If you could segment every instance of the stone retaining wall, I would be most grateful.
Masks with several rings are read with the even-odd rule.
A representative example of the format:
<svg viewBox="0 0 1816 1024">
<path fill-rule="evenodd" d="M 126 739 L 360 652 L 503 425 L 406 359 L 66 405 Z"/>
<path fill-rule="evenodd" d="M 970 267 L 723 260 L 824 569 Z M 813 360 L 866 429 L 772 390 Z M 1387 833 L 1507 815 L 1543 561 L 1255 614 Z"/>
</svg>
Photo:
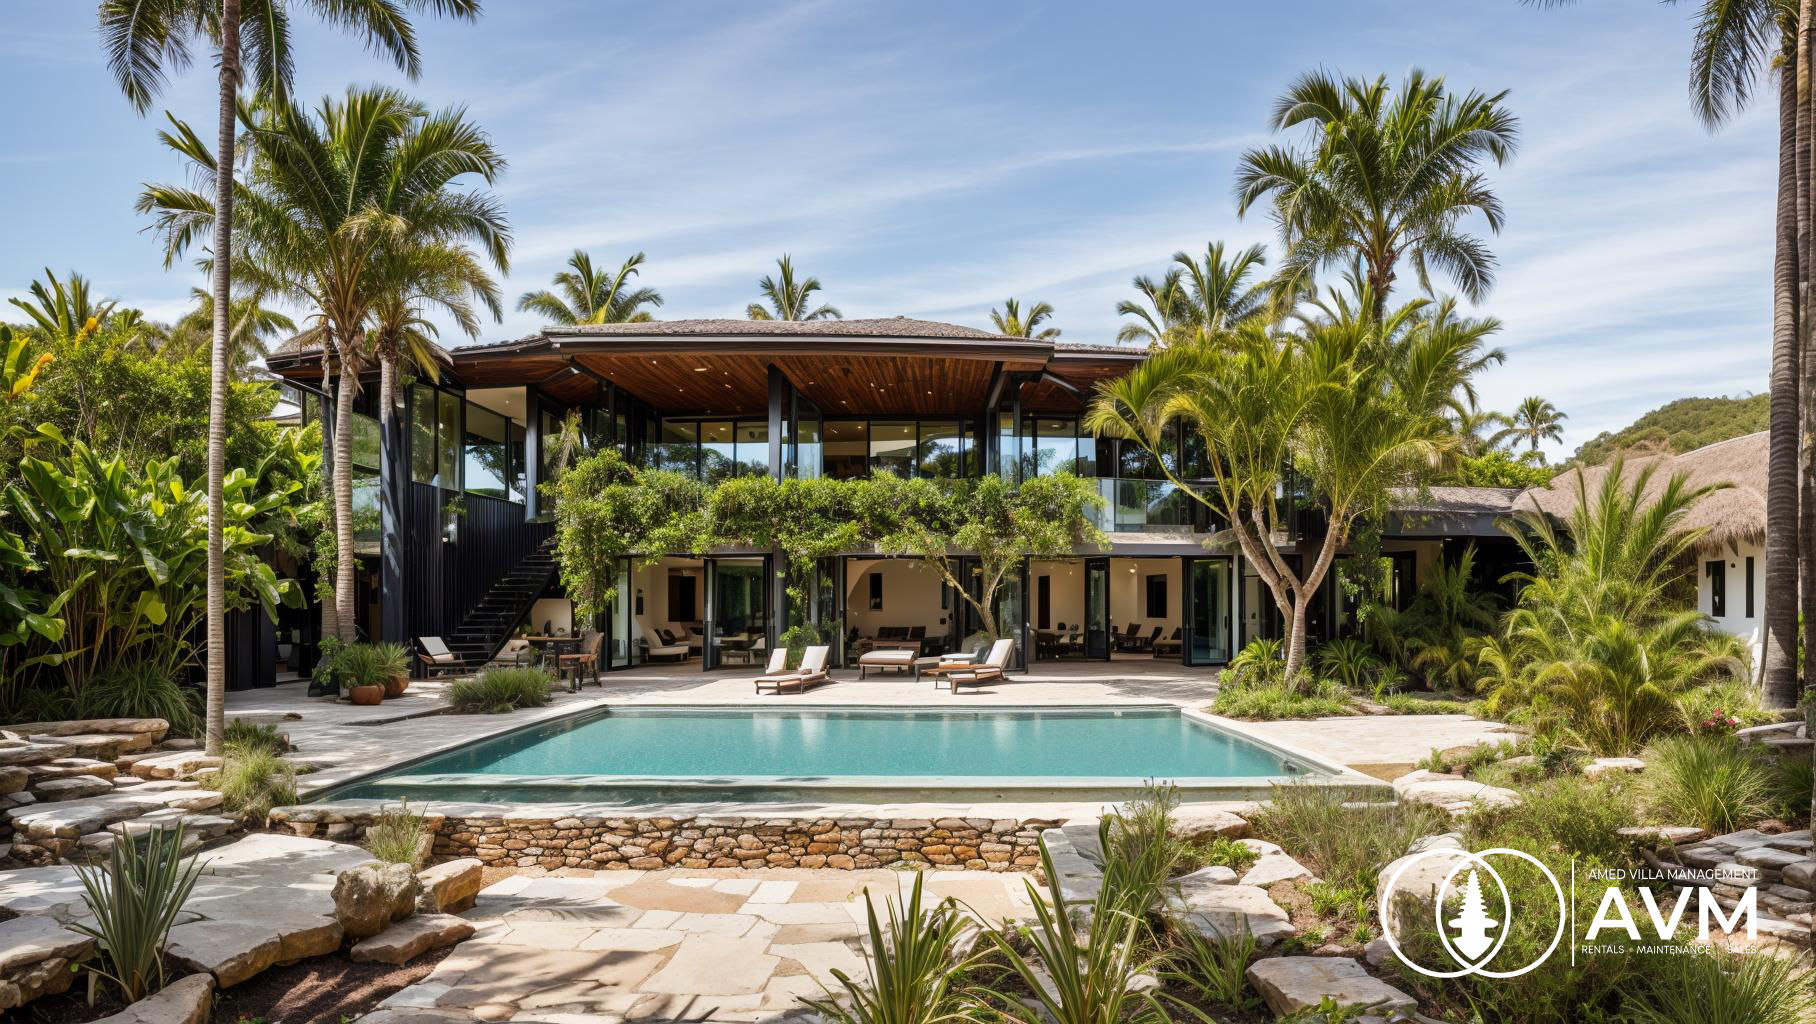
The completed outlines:
<svg viewBox="0 0 1816 1024">
<path fill-rule="evenodd" d="M 643 817 L 570 816 L 553 819 L 428 814 L 423 823 L 435 833 L 433 851 L 436 859 L 474 857 L 489 865 L 554 868 L 617 869 L 776 867 L 870 869 L 900 862 L 989 871 L 1027 870 L 1039 866 L 1039 833 L 1058 821 L 978 818 L 900 819 L 851 818 Z M 373 811 L 306 806 L 274 809 L 269 823 L 274 831 L 322 838 L 356 840 L 373 821 Z"/>
</svg>

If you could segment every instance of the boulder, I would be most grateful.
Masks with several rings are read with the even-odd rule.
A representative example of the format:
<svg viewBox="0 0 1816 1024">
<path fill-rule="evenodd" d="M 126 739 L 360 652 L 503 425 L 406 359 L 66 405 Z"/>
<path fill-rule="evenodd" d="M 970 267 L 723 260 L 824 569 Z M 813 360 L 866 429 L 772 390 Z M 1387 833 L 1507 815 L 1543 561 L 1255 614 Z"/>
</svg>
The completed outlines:
<svg viewBox="0 0 1816 1024">
<path fill-rule="evenodd" d="M 378 962 L 401 966 L 424 952 L 455 944 L 472 936 L 476 930 L 473 924 L 453 915 L 434 913 L 425 913 L 406 918 L 391 925 L 378 934 L 359 941 L 350 949 L 350 957 L 357 962 Z"/>
<path fill-rule="evenodd" d="M 222 758 L 208 756 L 196 751 L 178 751 L 135 760 L 130 767 L 131 774 L 146 779 L 176 779 L 204 770 L 221 768 Z"/>
<path fill-rule="evenodd" d="M 408 864 L 383 864 L 375 862 L 351 868 L 338 874 L 332 891 L 336 917 L 341 923 L 348 938 L 358 939 L 379 934 L 393 921 L 410 915 L 414 909 L 418 891 L 417 877 Z"/>
<path fill-rule="evenodd" d="M 1616 834 L 1624 838 L 1643 843 L 1679 845 L 1701 841 L 1710 837 L 1707 830 L 1692 826 L 1630 826 L 1617 829 Z"/>
<path fill-rule="evenodd" d="M 1269 947 L 1293 935 L 1294 929 L 1287 912 L 1273 901 L 1264 889 L 1252 885 L 1206 883 L 1189 887 L 1181 885 L 1173 908 L 1184 925 L 1211 939 L 1225 941 L 1239 938 L 1245 931 L 1253 936 L 1258 946 Z"/>
<path fill-rule="evenodd" d="M 1491 786 L 1459 776 L 1433 772 L 1421 769 L 1395 779 L 1392 784 L 1397 797 L 1403 801 L 1423 803 L 1438 807 L 1454 814 L 1461 814 L 1480 807 L 1495 808 L 1515 805 L 1520 802 L 1519 794 L 1513 790 Z"/>
<path fill-rule="evenodd" d="M 424 868 L 416 873 L 420 891 L 417 900 L 417 911 L 427 913 L 457 913 L 472 907 L 483 882 L 483 863 L 475 858 L 463 858 Z"/>
<path fill-rule="evenodd" d="M 1041 833 L 1041 840 L 1052 863 L 1061 897 L 1067 904 L 1094 904 L 1102 887 L 1103 879 L 1100 868 L 1085 858 L 1073 845 L 1066 833 L 1056 828 L 1048 828 Z"/>
<path fill-rule="evenodd" d="M 17 765 L 0 766 L 0 795 L 7 795 L 17 793 L 25 789 L 32 777 L 32 772 L 28 767 Z"/>
<path fill-rule="evenodd" d="M 94 951 L 96 943 L 93 938 L 65 927 L 50 916 L 31 915 L 0 922 L 0 975 L 7 975 L 34 964 L 55 958 L 71 961 L 86 960 Z"/>
<path fill-rule="evenodd" d="M 176 926 L 169 933 L 167 955 L 184 968 L 211 974 L 220 988 L 227 988 L 251 978 L 277 962 L 282 952 L 282 939 L 274 927 L 240 921 L 202 920 Z"/>
<path fill-rule="evenodd" d="M 113 760 L 121 755 L 146 750 L 152 746 L 153 736 L 147 733 L 82 733 L 55 737 L 55 741 L 69 746 L 76 757 Z"/>
<path fill-rule="evenodd" d="M 54 802 L 83 799 L 112 792 L 113 784 L 111 780 L 88 775 L 73 775 L 65 777 L 45 779 L 34 783 L 30 790 L 41 802 Z"/>
<path fill-rule="evenodd" d="M 1312 873 L 1275 844 L 1257 839 L 1241 839 L 1242 844 L 1259 855 L 1257 860 L 1240 877 L 1240 884 L 1264 887 L 1286 880 L 1300 878 L 1313 878 Z"/>
<path fill-rule="evenodd" d="M 0 747 L 0 766 L 27 766 L 40 764 L 59 758 L 70 756 L 76 751 L 68 744 L 50 740 L 28 740 Z"/>
<path fill-rule="evenodd" d="M 1427 838 L 1414 842 L 1409 853 L 1385 866 L 1377 875 L 1377 905 L 1388 911 L 1396 933 L 1407 933 L 1431 921 L 1437 891 L 1451 871 L 1467 859 L 1457 840 L 1447 835 Z M 1387 890 L 1391 882 L 1394 887 L 1392 894 Z"/>
<path fill-rule="evenodd" d="M 1173 884 L 1181 888 L 1195 888 L 1206 885 L 1232 885 L 1237 883 L 1237 876 L 1234 870 L 1228 867 L 1219 865 L 1210 865 L 1174 879 Z"/>
<path fill-rule="evenodd" d="M 27 769 L 33 781 L 87 775 L 109 780 L 116 779 L 118 772 L 117 766 L 109 760 L 100 760 L 83 757 L 69 757 L 56 759 Z"/>
<path fill-rule="evenodd" d="M 1249 824 L 1244 818 L 1226 811 L 1198 807 L 1188 804 L 1178 808 L 1171 817 L 1171 832 L 1188 841 L 1218 836 L 1240 838 L 1249 832 Z"/>
<path fill-rule="evenodd" d="M 1405 993 L 1369 975 L 1357 960 L 1341 957 L 1294 956 L 1258 959 L 1247 969 L 1247 977 L 1277 1016 L 1284 1016 L 1318 1006 L 1327 996 L 1341 1007 L 1366 1008 L 1387 1013 L 1417 1010 L 1416 1001 Z"/>
<path fill-rule="evenodd" d="M 1592 779 L 1605 775 L 1619 773 L 1637 773 L 1643 771 L 1647 765 L 1640 758 L 1624 757 L 1603 757 L 1592 760 L 1582 768 L 1582 774 Z"/>
<path fill-rule="evenodd" d="M 153 995 L 137 1001 L 119 1013 L 101 1019 L 94 1024 L 203 1024 L 211 1017 L 214 977 L 205 973 L 196 973 L 179 979 Z"/>
<path fill-rule="evenodd" d="M 28 735 L 59 736 L 105 733 L 144 733 L 153 735 L 152 743 L 162 739 L 168 731 L 169 723 L 163 719 L 151 718 L 113 718 L 27 723 L 7 727 L 13 732 Z"/>
</svg>

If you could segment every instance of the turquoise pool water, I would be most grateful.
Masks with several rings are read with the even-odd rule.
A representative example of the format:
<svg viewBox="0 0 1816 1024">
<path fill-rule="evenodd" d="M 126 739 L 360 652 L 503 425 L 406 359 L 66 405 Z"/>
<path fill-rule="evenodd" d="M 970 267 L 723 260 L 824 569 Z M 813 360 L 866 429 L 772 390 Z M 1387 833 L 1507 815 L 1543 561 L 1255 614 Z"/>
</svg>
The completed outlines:
<svg viewBox="0 0 1816 1024">
<path fill-rule="evenodd" d="M 1065 791 L 1085 783 L 1127 789 L 1148 780 L 1266 780 L 1302 774 L 1308 766 L 1168 709 L 1016 710 L 720 709 L 628 708 L 533 727 L 408 765 L 333 793 L 333 799 L 417 797 L 479 801 L 591 801 L 635 795 L 662 799 L 768 799 L 800 797 L 805 790 L 891 791 L 1049 787 Z"/>
</svg>

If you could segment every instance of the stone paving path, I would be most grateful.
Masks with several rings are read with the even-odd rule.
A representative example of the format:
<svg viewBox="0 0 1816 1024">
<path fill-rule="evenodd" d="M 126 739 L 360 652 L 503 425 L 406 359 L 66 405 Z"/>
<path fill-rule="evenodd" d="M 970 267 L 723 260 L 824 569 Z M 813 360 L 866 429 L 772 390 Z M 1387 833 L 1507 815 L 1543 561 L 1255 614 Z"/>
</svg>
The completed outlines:
<svg viewBox="0 0 1816 1024">
<path fill-rule="evenodd" d="M 389 998 L 382 1007 L 465 1011 L 487 1020 L 528 1020 L 568 1024 L 711 1017 L 714 1021 L 771 1019 L 799 1008 L 799 999 L 837 988 L 833 968 L 862 978 L 866 891 L 882 911 L 883 897 L 908 894 L 914 875 L 896 871 L 836 871 L 795 869 L 737 873 L 680 870 L 575 872 L 511 876 L 481 891 L 476 907 L 462 915 L 478 929 L 426 978 Z M 925 899 L 952 896 L 989 924 L 1031 916 L 1023 875 L 931 870 L 925 874 Z"/>
</svg>

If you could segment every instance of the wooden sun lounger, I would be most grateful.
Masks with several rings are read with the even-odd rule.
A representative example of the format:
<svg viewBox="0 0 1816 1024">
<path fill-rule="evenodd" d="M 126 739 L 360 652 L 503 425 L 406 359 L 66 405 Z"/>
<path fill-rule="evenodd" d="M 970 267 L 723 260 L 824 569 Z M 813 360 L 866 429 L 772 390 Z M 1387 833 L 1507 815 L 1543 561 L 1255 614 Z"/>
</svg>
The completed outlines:
<svg viewBox="0 0 1816 1024">
<path fill-rule="evenodd" d="M 800 668 L 792 672 L 768 673 L 755 679 L 755 691 L 760 694 L 767 688 L 778 694 L 786 692 L 802 692 L 814 686 L 831 680 L 826 668 L 830 646 L 811 646 L 806 649 Z M 775 653 L 786 655 L 785 651 L 779 650 Z"/>
</svg>

